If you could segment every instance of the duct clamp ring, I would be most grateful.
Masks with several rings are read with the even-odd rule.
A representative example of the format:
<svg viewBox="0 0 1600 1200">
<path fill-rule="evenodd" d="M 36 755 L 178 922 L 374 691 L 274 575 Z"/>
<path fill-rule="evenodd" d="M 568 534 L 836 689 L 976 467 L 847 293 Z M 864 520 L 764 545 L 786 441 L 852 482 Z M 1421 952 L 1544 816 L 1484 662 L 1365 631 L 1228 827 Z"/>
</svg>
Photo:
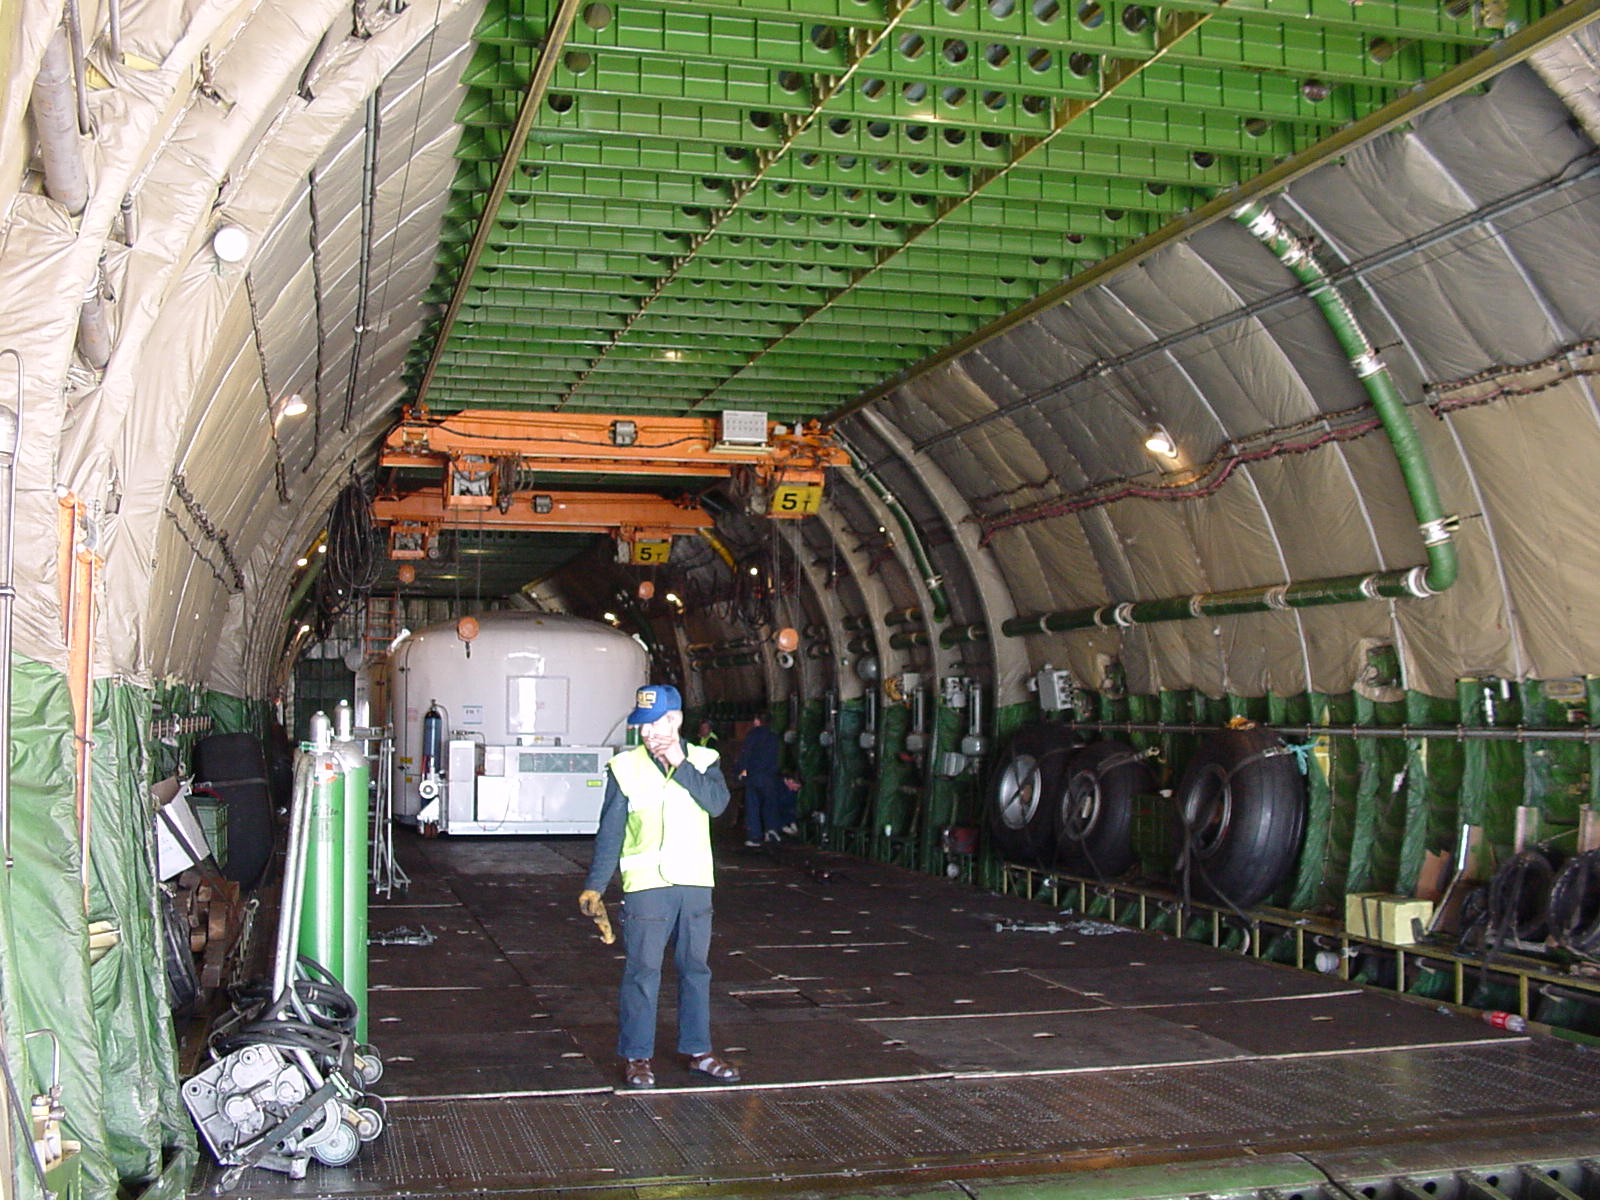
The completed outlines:
<svg viewBox="0 0 1600 1200">
<path fill-rule="evenodd" d="M 1369 349 L 1361 354 L 1351 358 L 1350 362 L 1356 376 L 1360 379 L 1367 379 L 1380 373 L 1386 369 L 1383 360 L 1375 351 Z"/>
<path fill-rule="evenodd" d="M 1433 546 L 1447 543 L 1451 540 L 1453 532 L 1459 528 L 1460 520 L 1457 515 L 1447 515 L 1422 523 L 1419 528 L 1425 546 Z"/>
<path fill-rule="evenodd" d="M 1404 585 L 1409 593 L 1415 598 L 1427 598 L 1437 594 L 1427 583 L 1426 578 L 1428 567 L 1419 565 L 1406 572 L 1404 578 Z"/>
<path fill-rule="evenodd" d="M 1367 599 L 1377 599 L 1381 597 L 1380 584 L 1380 576 L 1376 574 L 1371 574 L 1361 579 L 1360 590 Z"/>
<path fill-rule="evenodd" d="M 1191 617 L 1198 618 L 1204 615 L 1204 603 L 1207 595 L 1203 593 L 1195 593 L 1189 598 L 1188 605 L 1188 610 Z"/>
<path fill-rule="evenodd" d="M 1253 235 L 1260 239 L 1277 235 L 1281 230 L 1281 226 L 1272 212 L 1264 206 L 1257 206 L 1253 203 L 1240 206 L 1233 214 L 1236 219 L 1248 218 L 1247 227 Z M 1254 216 L 1250 213 L 1254 207 Z"/>
<path fill-rule="evenodd" d="M 1287 600 L 1288 585 L 1280 585 L 1266 590 L 1263 595 L 1263 600 L 1269 610 L 1282 611 L 1286 610 L 1290 607 Z"/>
<path fill-rule="evenodd" d="M 1113 619 L 1116 625 L 1122 628 L 1131 628 L 1135 623 L 1133 616 L 1134 603 L 1130 602 L 1125 602 L 1115 606 L 1113 613 Z"/>
</svg>

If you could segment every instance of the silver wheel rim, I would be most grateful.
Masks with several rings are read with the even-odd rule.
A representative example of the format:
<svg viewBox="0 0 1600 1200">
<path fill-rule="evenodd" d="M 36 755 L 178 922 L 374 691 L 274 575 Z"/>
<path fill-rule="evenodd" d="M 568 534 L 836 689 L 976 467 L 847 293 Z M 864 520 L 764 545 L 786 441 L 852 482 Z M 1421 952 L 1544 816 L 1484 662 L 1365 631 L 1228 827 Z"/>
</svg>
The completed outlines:
<svg viewBox="0 0 1600 1200">
<path fill-rule="evenodd" d="M 1039 801 L 1038 761 L 1030 755 L 1016 754 L 1011 759 L 1001 777 L 998 788 L 999 814 L 1001 821 L 1008 829 L 1019 830 L 1025 827 L 1038 809 Z"/>
</svg>

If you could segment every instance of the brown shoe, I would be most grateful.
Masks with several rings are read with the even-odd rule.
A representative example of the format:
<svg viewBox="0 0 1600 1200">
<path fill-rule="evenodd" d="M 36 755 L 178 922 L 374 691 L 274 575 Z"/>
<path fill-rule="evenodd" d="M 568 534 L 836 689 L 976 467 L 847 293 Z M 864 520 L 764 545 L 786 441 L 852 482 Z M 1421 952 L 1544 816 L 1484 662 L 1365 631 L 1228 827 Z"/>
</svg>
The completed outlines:
<svg viewBox="0 0 1600 1200">
<path fill-rule="evenodd" d="M 738 1069 L 710 1053 L 685 1057 L 685 1064 L 689 1071 L 706 1075 L 717 1081 L 730 1083 L 739 1081 L 741 1077 Z"/>
<path fill-rule="evenodd" d="M 626 1059 L 624 1070 L 624 1082 L 629 1088 L 646 1089 L 655 1087 L 656 1083 L 652 1061 L 648 1059 Z"/>
</svg>

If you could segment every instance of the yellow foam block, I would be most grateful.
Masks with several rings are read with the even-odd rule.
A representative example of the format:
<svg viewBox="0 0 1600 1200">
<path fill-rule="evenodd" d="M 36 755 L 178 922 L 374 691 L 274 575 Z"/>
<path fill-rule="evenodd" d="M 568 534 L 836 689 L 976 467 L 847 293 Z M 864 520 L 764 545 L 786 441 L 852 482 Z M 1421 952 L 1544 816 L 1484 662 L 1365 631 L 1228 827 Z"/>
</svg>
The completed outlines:
<svg viewBox="0 0 1600 1200">
<path fill-rule="evenodd" d="M 1345 921 L 1346 932 L 1354 936 L 1372 938 L 1396 945 L 1410 945 L 1416 942 L 1413 926 L 1415 920 L 1425 929 L 1432 918 L 1434 906 L 1432 901 L 1381 893 L 1351 893 L 1346 896 Z"/>
</svg>

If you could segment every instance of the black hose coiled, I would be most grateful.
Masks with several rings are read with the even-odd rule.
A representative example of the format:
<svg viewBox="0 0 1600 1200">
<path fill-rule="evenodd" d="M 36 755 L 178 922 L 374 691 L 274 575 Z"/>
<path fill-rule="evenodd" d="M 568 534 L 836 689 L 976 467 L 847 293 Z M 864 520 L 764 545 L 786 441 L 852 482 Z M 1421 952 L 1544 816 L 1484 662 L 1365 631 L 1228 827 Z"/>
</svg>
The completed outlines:
<svg viewBox="0 0 1600 1200">
<path fill-rule="evenodd" d="M 326 576 L 348 596 L 367 591 L 376 583 L 382 563 L 383 538 L 381 531 L 373 524 L 370 499 L 367 488 L 358 475 L 353 475 L 339 493 L 329 513 Z"/>
<path fill-rule="evenodd" d="M 309 1051 L 329 1066 L 350 1074 L 353 1069 L 358 1006 L 348 992 L 322 966 L 301 955 L 300 966 L 314 977 L 294 979 L 290 990 L 274 1001 L 264 980 L 237 987 L 232 995 L 233 1015 L 214 1031 L 209 1041 L 212 1053 L 219 1058 L 250 1045 L 262 1044 Z"/>
</svg>

